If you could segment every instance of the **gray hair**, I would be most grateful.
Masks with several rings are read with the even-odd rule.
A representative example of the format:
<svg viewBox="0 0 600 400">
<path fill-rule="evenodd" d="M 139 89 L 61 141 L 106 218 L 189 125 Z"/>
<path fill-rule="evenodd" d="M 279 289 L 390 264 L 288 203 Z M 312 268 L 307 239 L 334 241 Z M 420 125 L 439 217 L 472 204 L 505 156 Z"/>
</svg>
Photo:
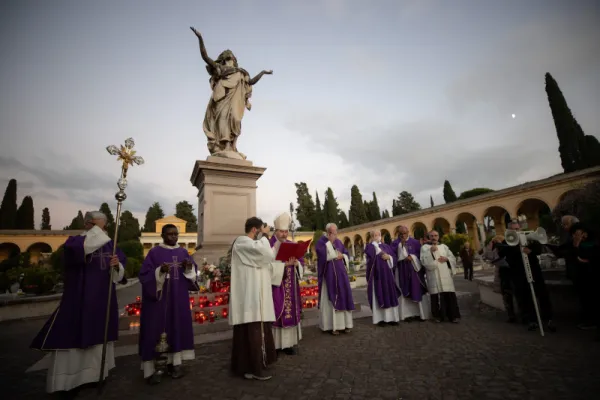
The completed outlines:
<svg viewBox="0 0 600 400">
<path fill-rule="evenodd" d="M 573 224 L 580 222 L 578 218 L 574 216 L 570 215 L 566 215 L 561 218 L 561 222 L 564 223 L 564 222 L 569 221 Z"/>
<path fill-rule="evenodd" d="M 90 221 L 96 219 L 101 219 L 105 221 L 107 221 L 107 216 L 103 213 L 99 211 L 89 211 L 88 213 L 87 211 L 84 217 L 84 221 Z"/>
<path fill-rule="evenodd" d="M 370 237 L 372 241 L 374 237 L 377 232 L 379 232 L 381 235 L 381 231 L 379 230 L 374 229 L 370 231 L 369 230 Z"/>
<path fill-rule="evenodd" d="M 331 228 L 334 227 L 338 228 L 336 227 L 338 226 L 334 223 L 328 223 L 325 228 L 325 230 L 328 234 L 329 233 Z"/>
<path fill-rule="evenodd" d="M 398 232 L 399 234 L 402 230 L 406 230 L 408 234 L 409 232 L 410 234 L 410 231 L 408 227 L 404 225 L 400 225 L 398 228 Z"/>
</svg>

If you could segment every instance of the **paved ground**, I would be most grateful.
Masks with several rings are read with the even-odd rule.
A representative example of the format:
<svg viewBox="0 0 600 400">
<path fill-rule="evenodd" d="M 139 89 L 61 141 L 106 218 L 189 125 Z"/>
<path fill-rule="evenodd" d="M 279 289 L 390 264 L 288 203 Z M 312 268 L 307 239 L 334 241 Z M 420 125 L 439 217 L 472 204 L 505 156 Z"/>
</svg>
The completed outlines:
<svg viewBox="0 0 600 400">
<path fill-rule="evenodd" d="M 266 382 L 247 381 L 229 376 L 230 342 L 224 341 L 197 346 L 197 359 L 187 365 L 189 375 L 178 381 L 167 380 L 157 387 L 149 387 L 141 380 L 138 357 L 120 357 L 102 398 L 111 399 L 337 399 L 595 399 L 600 391 L 600 344 L 592 342 L 592 333 L 579 331 L 571 327 L 562 327 L 558 333 L 542 338 L 538 334 L 526 331 L 523 327 L 505 324 L 501 314 L 480 306 L 476 295 L 461 297 L 462 324 L 405 323 L 397 327 L 375 327 L 369 318 L 356 320 L 354 333 L 337 337 L 320 333 L 317 328 L 305 329 L 300 356 L 281 356 L 273 370 L 273 380 Z M 3 399 L 44 399 L 45 371 L 25 374 L 24 369 L 40 358 L 40 353 L 24 351 L 41 321 L 27 321 L 0 325 L 0 351 L 3 356 L 0 371 Z M 475 284 L 457 278 L 457 291 L 474 291 Z M 94 389 L 82 390 L 79 399 L 97 398 Z M 357 300 L 366 294 L 364 290 L 355 291 Z"/>
</svg>

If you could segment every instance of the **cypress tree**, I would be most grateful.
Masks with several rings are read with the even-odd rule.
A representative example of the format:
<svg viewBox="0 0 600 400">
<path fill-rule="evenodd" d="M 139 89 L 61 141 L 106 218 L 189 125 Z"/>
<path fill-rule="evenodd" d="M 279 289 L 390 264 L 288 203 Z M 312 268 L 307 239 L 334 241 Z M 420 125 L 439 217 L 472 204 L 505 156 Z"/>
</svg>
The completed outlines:
<svg viewBox="0 0 600 400">
<path fill-rule="evenodd" d="M 430 194 L 430 207 L 434 207 L 434 202 L 432 197 Z"/>
<path fill-rule="evenodd" d="M 24 229 L 31 230 L 35 229 L 34 214 L 34 208 L 33 201 L 31 196 L 25 196 L 22 201 L 21 205 L 17 212 L 17 229 Z"/>
<path fill-rule="evenodd" d="M 113 216 L 109 206 L 107 203 L 102 203 L 100 207 L 99 211 L 106 215 L 107 219 L 107 223 L 106 224 L 105 229 L 109 237 L 112 239 L 114 238 L 115 224 L 114 216 Z"/>
<path fill-rule="evenodd" d="M 457 200 L 457 197 L 449 181 L 445 179 L 443 190 L 443 197 L 446 204 L 453 202 Z"/>
<path fill-rule="evenodd" d="M 71 224 L 63 228 L 65 230 L 83 230 L 84 228 L 84 217 L 81 210 L 79 210 L 77 216 L 72 220 Z"/>
<path fill-rule="evenodd" d="M 568 106 L 563 94 L 555 80 L 550 73 L 545 73 L 545 88 L 549 104 L 553 118 L 559 143 L 559 152 L 561 160 L 561 164 L 565 173 L 573 172 L 586 167 L 581 152 L 581 146 L 584 140 L 584 136 L 583 131 L 573 116 L 571 111 Z"/>
<path fill-rule="evenodd" d="M 154 202 L 149 208 L 146 213 L 144 225 L 143 232 L 156 232 L 156 221 L 165 217 L 164 211 L 161 206 L 158 202 Z"/>
<path fill-rule="evenodd" d="M 51 222 L 49 210 L 47 207 L 43 209 L 42 214 L 42 220 L 40 229 L 43 230 L 51 230 Z"/>
<path fill-rule="evenodd" d="M 8 184 L 0 207 L 0 229 L 16 229 L 17 225 L 17 182 L 15 179 L 11 179 Z"/>
<path fill-rule="evenodd" d="M 364 207 L 364 203 L 359 189 L 357 185 L 353 185 L 351 189 L 351 203 L 349 213 L 349 220 L 350 226 L 359 225 L 368 222 L 367 214 Z"/>
<path fill-rule="evenodd" d="M 308 188 L 307 184 L 303 182 L 295 183 L 296 189 L 297 199 L 296 218 L 300 226 L 297 230 L 301 231 L 314 231 L 316 228 L 315 219 L 316 207 Z"/>
<path fill-rule="evenodd" d="M 370 220 L 373 221 L 379 220 L 381 217 L 381 213 L 380 208 L 378 204 L 378 200 L 375 192 L 373 192 L 373 199 L 370 203 L 370 211 L 369 209 Z"/>
<path fill-rule="evenodd" d="M 339 217 L 340 215 L 339 205 L 336 198 L 335 198 L 332 190 L 329 186 L 326 191 L 325 210 L 325 214 L 327 217 L 325 224 L 332 222 L 339 226 L 340 223 Z"/>
<path fill-rule="evenodd" d="M 314 224 L 317 230 L 323 230 L 324 228 L 325 223 L 324 210 L 321 206 L 320 200 L 318 194 L 316 191 L 315 196 L 315 222 Z"/>
</svg>

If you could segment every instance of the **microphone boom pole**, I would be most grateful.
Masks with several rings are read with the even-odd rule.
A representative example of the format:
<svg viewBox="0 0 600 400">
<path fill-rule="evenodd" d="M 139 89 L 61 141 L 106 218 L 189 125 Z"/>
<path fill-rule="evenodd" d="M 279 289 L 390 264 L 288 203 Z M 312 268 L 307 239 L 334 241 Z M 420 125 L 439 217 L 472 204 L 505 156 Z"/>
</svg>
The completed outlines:
<svg viewBox="0 0 600 400">
<path fill-rule="evenodd" d="M 115 220 L 115 230 L 113 240 L 113 247 L 112 256 L 116 256 L 118 233 L 120 224 L 121 210 L 123 201 L 127 198 L 125 191 L 127 184 L 127 174 L 129 166 L 145 164 L 143 158 L 135 155 L 137 151 L 133 150 L 135 143 L 132 138 L 128 138 L 123 145 L 119 147 L 112 145 L 106 148 L 109 154 L 117 156 L 117 161 L 122 162 L 121 171 L 121 175 L 117 183 L 119 190 L 115 195 L 117 202 L 117 208 Z M 109 274 L 108 295 L 104 331 L 104 335 L 101 359 L 101 365 L 98 386 L 98 393 L 101 395 L 105 381 L 104 377 L 106 358 L 106 353 L 108 341 L 108 329 L 110 318 L 110 310 L 113 285 L 112 277 L 113 269 L 109 268 Z"/>
</svg>

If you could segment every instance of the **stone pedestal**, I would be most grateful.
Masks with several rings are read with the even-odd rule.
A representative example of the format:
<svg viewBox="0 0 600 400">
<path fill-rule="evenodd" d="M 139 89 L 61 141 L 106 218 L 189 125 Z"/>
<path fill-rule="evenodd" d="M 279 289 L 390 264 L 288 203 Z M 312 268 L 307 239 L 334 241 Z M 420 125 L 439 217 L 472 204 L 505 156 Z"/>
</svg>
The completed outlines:
<svg viewBox="0 0 600 400">
<path fill-rule="evenodd" d="M 224 256 L 237 236 L 244 234 L 244 224 L 247 219 L 256 215 L 256 183 L 267 168 L 253 166 L 251 161 L 209 156 L 206 161 L 196 161 L 190 182 L 198 189 L 198 236 L 197 243 L 202 245 L 202 249 L 196 253 L 201 257 L 205 257 L 209 263 L 217 263 L 220 257 Z"/>
</svg>

